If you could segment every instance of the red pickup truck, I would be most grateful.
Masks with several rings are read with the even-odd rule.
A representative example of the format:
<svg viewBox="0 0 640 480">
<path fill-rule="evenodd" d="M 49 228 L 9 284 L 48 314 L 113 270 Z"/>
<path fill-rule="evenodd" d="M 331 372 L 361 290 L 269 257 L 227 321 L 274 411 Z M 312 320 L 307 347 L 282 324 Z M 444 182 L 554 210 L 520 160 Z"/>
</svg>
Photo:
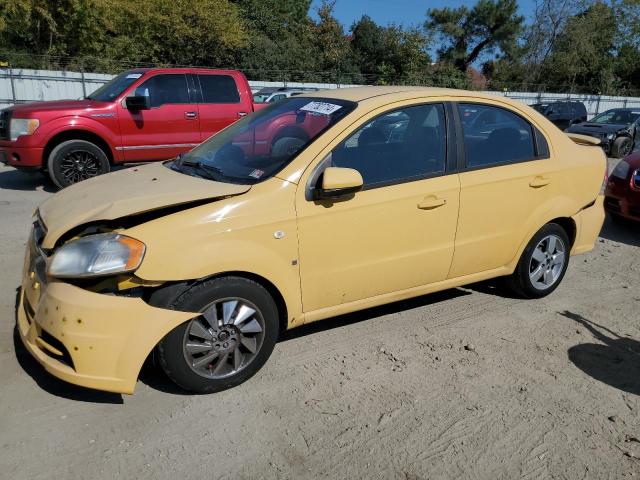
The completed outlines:
<svg viewBox="0 0 640 480">
<path fill-rule="evenodd" d="M 129 70 L 117 76 L 84 99 L 78 100 L 50 101 L 18 105 L 0 111 L 0 161 L 20 169 L 45 169 L 57 186 L 62 187 L 109 171 L 112 165 L 130 162 L 165 160 L 187 151 L 221 129 L 262 106 L 254 105 L 251 91 L 245 76 L 239 71 L 184 68 L 155 68 Z"/>
</svg>

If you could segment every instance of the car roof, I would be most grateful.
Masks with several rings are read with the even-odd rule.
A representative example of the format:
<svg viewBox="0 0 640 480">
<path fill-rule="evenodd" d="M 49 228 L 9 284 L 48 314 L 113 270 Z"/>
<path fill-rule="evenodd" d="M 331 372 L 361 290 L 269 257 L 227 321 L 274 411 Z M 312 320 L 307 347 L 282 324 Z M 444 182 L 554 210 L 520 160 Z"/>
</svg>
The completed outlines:
<svg viewBox="0 0 640 480">
<path fill-rule="evenodd" d="M 429 97 L 459 97 L 459 101 L 475 102 L 484 100 L 497 101 L 511 106 L 517 109 L 521 109 L 527 106 L 521 102 L 509 98 L 498 93 L 489 93 L 456 89 L 429 87 L 403 86 L 369 86 L 365 87 L 352 87 L 305 93 L 303 98 L 318 98 L 342 100 L 357 102 L 392 103 L 400 101 Z"/>
</svg>

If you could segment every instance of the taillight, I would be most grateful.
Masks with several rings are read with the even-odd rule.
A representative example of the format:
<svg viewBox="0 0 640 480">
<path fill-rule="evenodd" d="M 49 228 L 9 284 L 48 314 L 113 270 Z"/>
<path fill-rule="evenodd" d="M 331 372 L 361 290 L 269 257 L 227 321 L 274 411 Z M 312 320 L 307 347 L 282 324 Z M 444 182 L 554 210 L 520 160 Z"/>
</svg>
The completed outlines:
<svg viewBox="0 0 640 480">
<path fill-rule="evenodd" d="M 640 169 L 635 169 L 631 176 L 630 183 L 630 187 L 631 189 L 636 191 L 640 191 Z"/>
</svg>

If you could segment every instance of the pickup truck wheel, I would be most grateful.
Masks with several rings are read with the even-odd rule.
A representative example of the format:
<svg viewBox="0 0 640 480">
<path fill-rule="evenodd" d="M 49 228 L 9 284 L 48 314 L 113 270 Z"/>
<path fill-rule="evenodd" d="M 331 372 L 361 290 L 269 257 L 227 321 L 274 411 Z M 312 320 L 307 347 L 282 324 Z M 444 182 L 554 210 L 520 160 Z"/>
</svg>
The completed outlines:
<svg viewBox="0 0 640 480">
<path fill-rule="evenodd" d="M 295 136 L 283 136 L 275 140 L 272 145 L 271 154 L 274 157 L 278 157 L 291 156 L 295 154 L 298 150 L 304 146 L 307 141 L 307 139 L 299 135 Z"/>
<path fill-rule="evenodd" d="M 183 311 L 202 312 L 198 316 L 173 329 L 157 344 L 159 363 L 169 378 L 185 390 L 200 393 L 212 393 L 238 385 L 253 376 L 267 360 L 272 352 L 279 334 L 279 320 L 277 307 L 271 295 L 258 283 L 242 277 L 224 277 L 210 280 L 196 285 L 180 295 L 169 307 Z"/>
<path fill-rule="evenodd" d="M 631 138 L 627 137 L 618 137 L 614 142 L 611 148 L 611 156 L 615 158 L 622 158 L 630 154 L 633 148 L 633 142 Z"/>
<path fill-rule="evenodd" d="M 110 172 L 110 163 L 108 157 L 102 149 L 93 143 L 83 140 L 70 140 L 61 143 L 52 150 L 49 156 L 47 164 L 49 175 L 56 186 L 63 188 L 86 179 Z"/>
</svg>

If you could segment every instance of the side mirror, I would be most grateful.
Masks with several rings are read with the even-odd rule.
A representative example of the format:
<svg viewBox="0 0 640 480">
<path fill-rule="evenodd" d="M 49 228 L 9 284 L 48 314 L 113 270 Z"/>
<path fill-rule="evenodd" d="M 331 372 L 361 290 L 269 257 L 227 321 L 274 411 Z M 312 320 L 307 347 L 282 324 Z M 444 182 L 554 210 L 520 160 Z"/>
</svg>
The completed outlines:
<svg viewBox="0 0 640 480">
<path fill-rule="evenodd" d="M 570 121 L 570 125 L 578 124 L 582 123 L 582 119 L 578 118 L 574 119 Z"/>
<path fill-rule="evenodd" d="M 128 110 L 133 111 L 147 110 L 151 108 L 150 100 L 150 96 L 130 96 L 125 98 L 126 105 Z"/>
<path fill-rule="evenodd" d="M 321 186 L 315 190 L 315 199 L 324 199 L 337 198 L 351 195 L 361 190 L 364 182 L 361 175 L 357 170 L 349 168 L 329 167 L 323 171 L 321 182 Z"/>
</svg>

